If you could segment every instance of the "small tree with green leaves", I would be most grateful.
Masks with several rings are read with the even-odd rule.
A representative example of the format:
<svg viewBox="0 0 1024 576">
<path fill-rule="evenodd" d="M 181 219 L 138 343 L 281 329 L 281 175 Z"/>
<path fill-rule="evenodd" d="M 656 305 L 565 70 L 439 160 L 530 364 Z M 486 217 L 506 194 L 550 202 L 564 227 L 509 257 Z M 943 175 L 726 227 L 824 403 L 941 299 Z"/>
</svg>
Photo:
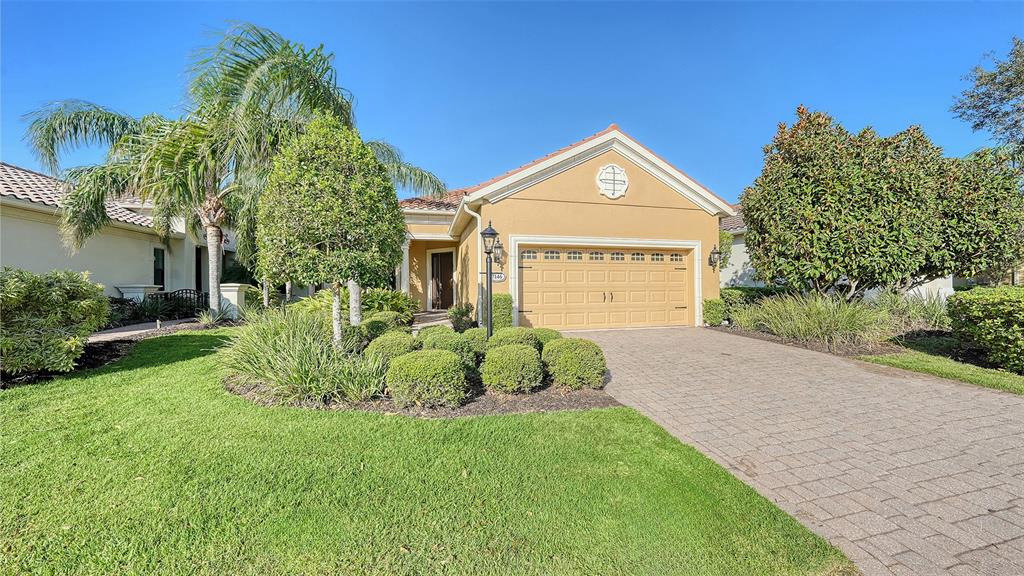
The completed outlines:
<svg viewBox="0 0 1024 576">
<path fill-rule="evenodd" d="M 1011 50 L 1006 60 L 1002 61 L 995 60 L 993 70 L 987 70 L 981 66 L 976 67 L 965 77 L 973 84 L 957 98 L 952 110 L 957 117 L 969 122 L 975 131 L 985 130 L 990 132 L 999 142 L 1016 148 L 1024 147 L 1024 42 L 1019 38 L 1013 37 Z"/>
<path fill-rule="evenodd" d="M 292 279 L 305 284 L 329 283 L 332 290 L 333 339 L 340 342 L 342 333 L 341 290 L 343 282 L 371 278 L 393 268 L 400 260 L 406 230 L 394 186 L 386 168 L 354 129 L 347 128 L 333 116 L 321 115 L 309 123 L 305 133 L 287 145 L 276 159 L 268 180 L 267 193 L 260 197 L 256 228 L 258 266 L 260 273 L 274 280 Z"/>
</svg>

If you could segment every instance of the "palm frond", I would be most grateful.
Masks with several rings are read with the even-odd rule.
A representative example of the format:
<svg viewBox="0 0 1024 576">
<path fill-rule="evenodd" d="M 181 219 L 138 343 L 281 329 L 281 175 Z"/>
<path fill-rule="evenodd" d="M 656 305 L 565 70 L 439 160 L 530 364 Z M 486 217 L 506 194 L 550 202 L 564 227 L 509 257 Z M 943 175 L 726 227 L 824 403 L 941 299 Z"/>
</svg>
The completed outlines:
<svg viewBox="0 0 1024 576">
<path fill-rule="evenodd" d="M 90 145 L 103 145 L 112 146 L 126 136 L 136 133 L 140 127 L 140 121 L 130 116 L 118 113 L 99 105 L 79 100 L 65 100 L 52 102 L 40 109 L 24 115 L 24 119 L 30 121 L 25 137 L 27 144 L 47 170 L 56 175 L 59 169 L 59 163 L 61 154 L 71 148 Z"/>
<path fill-rule="evenodd" d="M 112 221 L 106 211 L 106 203 L 130 194 L 133 168 L 129 163 L 108 163 L 99 165 L 74 168 L 67 171 L 64 185 L 60 229 L 65 245 L 73 252 L 79 250 L 90 236 L 98 232 Z"/>
<path fill-rule="evenodd" d="M 377 158 L 385 167 L 391 179 L 397 188 L 407 189 L 419 194 L 436 198 L 444 196 L 448 190 L 444 182 L 437 176 L 431 172 L 416 166 L 405 161 L 399 149 L 388 143 L 380 140 L 366 141 Z"/>
</svg>

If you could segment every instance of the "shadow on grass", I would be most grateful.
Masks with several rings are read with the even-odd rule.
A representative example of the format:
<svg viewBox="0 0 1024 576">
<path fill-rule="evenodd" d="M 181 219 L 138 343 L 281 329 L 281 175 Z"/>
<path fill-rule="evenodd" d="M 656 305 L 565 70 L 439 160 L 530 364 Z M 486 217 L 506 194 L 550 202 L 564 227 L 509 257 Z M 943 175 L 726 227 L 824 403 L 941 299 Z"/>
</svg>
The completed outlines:
<svg viewBox="0 0 1024 576">
<path fill-rule="evenodd" d="M 114 357 L 99 366 L 95 364 L 64 373 L 40 373 L 13 378 L 5 376 L 4 389 L 45 384 L 56 378 L 77 379 L 131 370 L 151 368 L 189 360 L 213 354 L 228 341 L 227 334 L 203 332 L 180 332 L 176 334 L 145 339 L 137 342 L 121 341 L 111 341 L 105 353 L 124 354 L 124 357 Z M 116 348 L 119 352 L 110 352 Z"/>
<path fill-rule="evenodd" d="M 984 368 L 993 368 L 992 364 L 987 362 L 982 351 L 968 345 L 955 338 L 950 332 L 938 331 L 917 331 L 907 333 L 898 339 L 897 343 L 908 349 L 930 355 L 943 357 L 960 362 Z"/>
</svg>

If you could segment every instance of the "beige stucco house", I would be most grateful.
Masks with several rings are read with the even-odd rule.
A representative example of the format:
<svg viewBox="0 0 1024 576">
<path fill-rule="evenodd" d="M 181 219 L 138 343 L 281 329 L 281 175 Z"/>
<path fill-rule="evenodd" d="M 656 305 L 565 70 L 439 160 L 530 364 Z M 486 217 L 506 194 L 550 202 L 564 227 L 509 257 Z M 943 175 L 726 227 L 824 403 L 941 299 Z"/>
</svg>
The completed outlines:
<svg viewBox="0 0 1024 576">
<path fill-rule="evenodd" d="M 106 293 L 111 296 L 136 296 L 150 291 L 188 289 L 206 292 L 208 282 L 207 249 L 203 241 L 195 242 L 180 230 L 174 233 L 169 243 L 164 244 L 155 232 L 149 208 L 135 201 L 107 202 L 106 209 L 112 223 L 88 241 L 82 249 L 72 255 L 63 244 L 58 229 L 63 184 L 60 180 L 6 163 L 0 163 L 0 264 L 42 273 L 57 269 L 89 272 L 92 280 L 103 285 Z M 224 249 L 229 253 L 234 251 L 234 236 L 229 233 Z"/>
<path fill-rule="evenodd" d="M 409 231 L 404 260 L 396 275 L 399 286 L 420 300 L 425 310 L 449 308 L 454 303 L 470 302 L 478 309 L 483 296 L 485 260 L 480 232 L 490 224 L 497 231 L 507 256 L 493 267 L 494 292 L 512 294 L 514 322 L 519 325 L 574 329 L 700 324 L 702 299 L 718 297 L 719 273 L 708 257 L 718 242 L 719 218 L 733 214 L 732 206 L 613 125 L 599 133 L 483 183 L 453 191 L 442 199 L 412 198 L 401 202 Z"/>
</svg>

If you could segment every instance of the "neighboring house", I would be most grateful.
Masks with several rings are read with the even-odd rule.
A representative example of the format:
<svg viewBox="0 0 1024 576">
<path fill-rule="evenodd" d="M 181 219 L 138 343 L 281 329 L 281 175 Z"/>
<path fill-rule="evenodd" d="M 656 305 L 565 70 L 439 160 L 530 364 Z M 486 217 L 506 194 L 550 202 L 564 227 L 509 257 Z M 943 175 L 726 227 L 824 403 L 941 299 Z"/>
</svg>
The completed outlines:
<svg viewBox="0 0 1024 576">
<path fill-rule="evenodd" d="M 755 270 L 750 262 L 745 240 L 746 226 L 743 218 L 741 206 L 737 204 L 733 205 L 734 215 L 721 218 L 720 229 L 730 232 L 733 236 L 732 251 L 729 264 L 723 267 L 721 273 L 721 287 L 746 286 L 764 286 L 764 283 L 756 278 Z M 935 293 L 945 296 L 953 294 L 953 276 L 930 281 L 912 291 L 922 295 Z"/>
<path fill-rule="evenodd" d="M 441 199 L 415 198 L 401 201 L 409 233 L 404 260 L 397 274 L 398 286 L 420 300 L 423 309 L 444 309 L 457 302 L 474 304 L 479 312 L 485 281 L 485 263 L 480 232 L 490 224 L 497 230 L 506 254 L 503 262 L 494 266 L 494 292 L 512 294 L 515 324 L 570 329 L 700 324 L 702 299 L 718 297 L 719 271 L 709 263 L 709 254 L 718 241 L 719 217 L 732 215 L 732 206 L 612 125 L 602 132 L 481 184 L 453 191 Z"/>
<path fill-rule="evenodd" d="M 206 292 L 208 279 L 207 250 L 204 242 L 196 243 L 180 230 L 175 231 L 168 245 L 163 244 L 154 229 L 149 207 L 134 200 L 107 203 L 106 210 L 113 223 L 89 240 L 77 253 L 71 254 L 62 242 L 59 231 L 60 211 L 63 183 L 57 179 L 0 161 L 0 264 L 42 273 L 57 269 L 65 270 L 88 271 L 92 280 L 103 285 L 106 294 L 116 296 L 161 290 L 170 291 L 186 288 Z M 233 251 L 233 237 L 225 246 L 225 251 Z"/>
</svg>

